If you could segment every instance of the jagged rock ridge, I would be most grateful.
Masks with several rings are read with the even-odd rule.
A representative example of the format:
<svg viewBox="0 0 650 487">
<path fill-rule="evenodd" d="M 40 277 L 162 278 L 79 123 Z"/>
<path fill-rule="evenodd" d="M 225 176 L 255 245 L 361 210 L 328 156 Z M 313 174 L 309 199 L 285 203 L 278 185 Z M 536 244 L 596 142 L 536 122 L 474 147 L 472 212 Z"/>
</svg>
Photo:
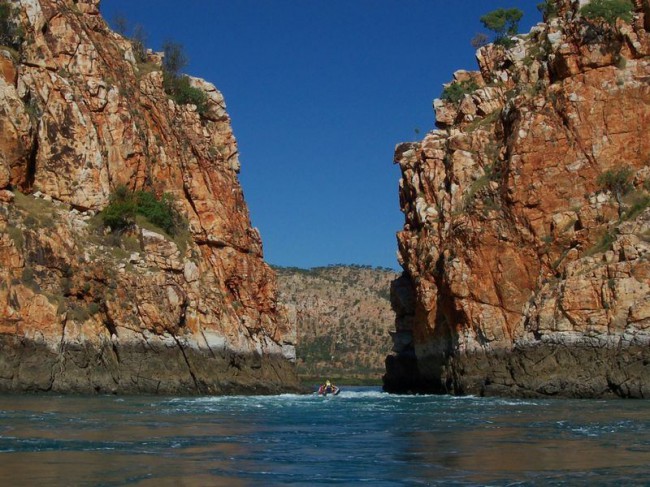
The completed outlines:
<svg viewBox="0 0 650 487">
<path fill-rule="evenodd" d="M 421 142 L 400 144 L 394 156 L 401 169 L 400 200 L 406 223 L 398 238 L 400 260 L 406 273 L 393 286 L 393 302 L 397 311 L 396 354 L 387 358 L 386 390 L 398 392 L 417 391 L 480 394 L 650 397 L 650 97 L 650 3 L 636 0 L 633 21 L 611 25 L 579 15 L 582 2 L 554 1 L 556 15 L 514 39 L 512 48 L 489 44 L 477 51 L 480 72 L 456 72 L 453 81 L 471 89 L 458 101 L 434 101 L 438 129 L 428 133 Z M 625 196 L 606 183 L 608 178 L 625 182 Z"/>
<path fill-rule="evenodd" d="M 211 84 L 192 77 L 191 84 L 207 93 L 207 110 L 199 114 L 194 105 L 178 105 L 164 93 L 160 56 L 150 51 L 145 62 L 137 62 L 131 42 L 110 30 L 99 14 L 99 0 L 21 0 L 13 3 L 25 38 L 16 50 L 0 47 L 0 365 L 0 391 L 209 393 L 274 392 L 298 388 L 293 366 L 295 333 L 276 301 L 275 274 L 264 262 L 260 237 L 251 224 L 237 176 L 239 165 L 237 147 L 221 93 Z M 95 214 L 107 206 L 111 193 L 119 186 L 172 195 L 176 210 L 188 221 L 187 234 L 172 239 L 144 223 L 119 239 L 102 231 Z"/>
</svg>

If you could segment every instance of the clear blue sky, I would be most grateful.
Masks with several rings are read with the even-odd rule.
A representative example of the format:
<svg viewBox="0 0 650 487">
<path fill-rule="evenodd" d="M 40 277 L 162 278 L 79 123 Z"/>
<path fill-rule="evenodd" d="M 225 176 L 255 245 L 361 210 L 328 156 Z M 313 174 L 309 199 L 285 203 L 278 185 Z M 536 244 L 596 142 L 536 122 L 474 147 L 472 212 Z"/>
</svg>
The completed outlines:
<svg viewBox="0 0 650 487">
<path fill-rule="evenodd" d="M 102 0 L 101 13 L 111 23 L 119 13 L 133 24 L 141 24 L 148 35 L 148 46 L 159 50 L 166 39 L 182 43 L 191 62 L 185 71 L 214 83 L 223 92 L 238 140 L 242 167 L 240 178 L 255 226 L 261 230 L 266 260 L 275 265 L 308 267 L 339 263 L 353 263 L 397 268 L 395 232 L 402 228 L 403 218 L 399 210 L 398 191 L 399 169 L 392 164 L 394 147 L 398 142 L 415 140 L 434 127 L 433 101 L 455 70 L 477 68 L 470 41 L 476 32 L 485 32 L 478 19 L 482 14 L 500 7 L 518 7 L 526 12 L 519 31 L 525 32 L 541 18 L 535 7 L 539 0 L 263 0 Z"/>
</svg>

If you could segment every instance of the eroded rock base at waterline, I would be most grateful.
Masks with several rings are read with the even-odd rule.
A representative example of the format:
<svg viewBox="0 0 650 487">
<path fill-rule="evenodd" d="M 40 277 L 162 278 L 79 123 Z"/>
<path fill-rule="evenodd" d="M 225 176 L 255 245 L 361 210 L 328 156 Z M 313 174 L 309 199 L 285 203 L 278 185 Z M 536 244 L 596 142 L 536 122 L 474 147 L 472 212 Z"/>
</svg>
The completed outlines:
<svg viewBox="0 0 650 487">
<path fill-rule="evenodd" d="M 60 353 L 45 344 L 14 336 L 2 336 L 0 340 L 0 392 L 20 393 L 25 392 L 148 394 L 269 394 L 300 391 L 292 365 L 283 356 L 261 356 L 253 354 L 239 354 L 229 351 L 214 353 L 177 344 L 138 345 L 114 346 L 109 342 L 99 347 L 81 344 L 66 344 Z"/>
<path fill-rule="evenodd" d="M 387 372 L 384 378 L 384 389 L 389 392 L 400 393 L 445 393 L 461 395 L 532 397 L 549 397 L 554 396 L 592 398 L 621 397 L 630 398 L 650 398 L 650 347 L 647 343 L 624 346 L 577 345 L 543 343 L 516 348 L 510 351 L 483 353 L 465 353 L 456 358 L 430 356 L 417 361 L 411 356 L 390 356 L 387 360 Z"/>
</svg>

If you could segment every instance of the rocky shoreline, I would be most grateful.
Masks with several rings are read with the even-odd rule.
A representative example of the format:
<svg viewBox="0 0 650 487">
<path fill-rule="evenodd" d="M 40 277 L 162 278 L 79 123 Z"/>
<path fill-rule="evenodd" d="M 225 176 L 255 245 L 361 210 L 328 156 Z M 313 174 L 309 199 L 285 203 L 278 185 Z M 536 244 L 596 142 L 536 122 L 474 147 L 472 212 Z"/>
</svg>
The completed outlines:
<svg viewBox="0 0 650 487">
<path fill-rule="evenodd" d="M 298 381 L 286 381 L 292 374 L 292 365 L 282 356 L 243 354 L 225 350 L 217 351 L 197 349 L 195 345 L 176 337 L 168 336 L 138 344 L 117 345 L 109 341 L 98 346 L 82 343 L 64 345 L 62 350 L 53 349 L 44 343 L 14 336 L 0 336 L 0 348 L 4 351 L 0 357 L 0 393 L 20 393 L 131 394 L 194 395 L 263 395 L 305 391 Z"/>
<path fill-rule="evenodd" d="M 519 346 L 511 350 L 492 351 L 488 354 L 477 352 L 466 353 L 455 357 L 428 355 L 425 360 L 420 360 L 391 357 L 388 361 L 384 387 L 389 392 L 405 394 L 416 393 L 491 396 L 524 397 L 611 398 L 648 398 L 650 394 L 647 376 L 649 342 L 623 346 L 595 344 L 572 344 L 562 339 L 559 343 L 534 343 Z M 406 373 L 413 375 L 410 381 L 403 381 Z"/>
</svg>

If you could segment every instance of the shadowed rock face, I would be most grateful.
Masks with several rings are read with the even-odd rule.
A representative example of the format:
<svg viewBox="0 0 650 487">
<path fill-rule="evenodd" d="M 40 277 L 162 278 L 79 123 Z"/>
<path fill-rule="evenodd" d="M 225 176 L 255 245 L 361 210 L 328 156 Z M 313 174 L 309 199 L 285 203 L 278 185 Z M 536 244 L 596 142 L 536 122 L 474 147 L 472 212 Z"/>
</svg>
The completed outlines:
<svg viewBox="0 0 650 487">
<path fill-rule="evenodd" d="M 25 39 L 17 52 L 0 47 L 0 340 L 0 390 L 198 393 L 273 392 L 298 388 L 292 365 L 295 331 L 276 302 L 275 273 L 264 263 L 259 233 L 252 227 L 238 180 L 238 151 L 222 95 L 210 83 L 194 78 L 191 84 L 207 93 L 208 109 L 200 115 L 194 105 L 178 105 L 163 92 L 160 55 L 149 53 L 146 62 L 137 62 L 130 41 L 109 30 L 98 11 L 98 0 L 22 0 L 16 3 Z M 171 195 L 175 208 L 188 222 L 188 231 L 172 239 L 157 229 L 140 225 L 119 238 L 103 233 L 97 213 L 107 206 L 111 192 L 119 186 Z"/>
<path fill-rule="evenodd" d="M 398 235 L 399 255 L 406 274 L 394 286 L 393 300 L 397 310 L 396 354 L 388 358 L 385 389 L 396 392 L 421 391 L 461 394 L 480 394 L 650 397 L 650 124 L 650 37 L 645 30 L 648 2 L 638 1 L 634 21 L 611 26 L 580 18 L 577 3 L 558 2 L 560 16 L 535 27 L 508 49 L 488 44 L 477 52 L 480 72 L 455 72 L 455 82 L 472 79 L 477 87 L 458 102 L 435 100 L 437 127 L 420 142 L 398 145 L 394 159 L 401 167 L 400 200 L 406 226 Z M 604 184 L 602 175 L 626 169 L 629 186 L 623 194 Z"/>
</svg>

